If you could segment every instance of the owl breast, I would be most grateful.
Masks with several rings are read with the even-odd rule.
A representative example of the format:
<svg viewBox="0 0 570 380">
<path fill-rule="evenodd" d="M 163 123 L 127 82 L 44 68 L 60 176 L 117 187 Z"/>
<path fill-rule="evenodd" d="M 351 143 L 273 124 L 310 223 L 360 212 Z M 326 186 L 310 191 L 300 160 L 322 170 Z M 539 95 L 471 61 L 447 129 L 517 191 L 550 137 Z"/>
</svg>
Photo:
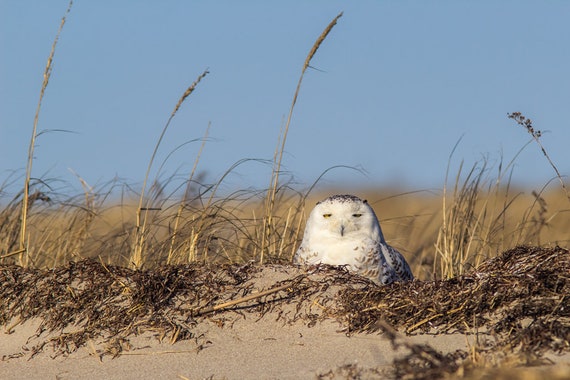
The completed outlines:
<svg viewBox="0 0 570 380">
<path fill-rule="evenodd" d="M 371 278 L 371 271 L 375 273 L 374 277 L 377 277 L 379 263 L 377 245 L 372 239 L 367 238 L 360 241 L 356 241 L 347 239 L 334 239 L 334 241 L 326 241 L 316 242 L 307 246 L 302 246 L 297 253 L 296 261 L 305 264 L 324 264 L 340 266 L 345 265 L 350 270 L 361 274 Z"/>
</svg>

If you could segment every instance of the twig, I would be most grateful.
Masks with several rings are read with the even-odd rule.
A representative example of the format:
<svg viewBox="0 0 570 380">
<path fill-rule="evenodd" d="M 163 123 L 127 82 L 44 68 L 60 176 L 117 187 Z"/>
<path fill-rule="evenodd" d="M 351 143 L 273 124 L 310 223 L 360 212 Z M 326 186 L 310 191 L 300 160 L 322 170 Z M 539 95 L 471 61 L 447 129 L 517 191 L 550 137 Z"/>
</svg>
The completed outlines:
<svg viewBox="0 0 570 380">
<path fill-rule="evenodd" d="M 439 317 L 443 316 L 443 314 L 439 313 L 437 314 L 436 314 L 426 318 L 423 320 L 413 325 L 406 329 L 406 333 L 409 333 L 415 330 L 419 327 L 428 322 Z"/>
<path fill-rule="evenodd" d="M 199 316 L 210 313 L 216 311 L 227 309 L 238 304 L 242 303 L 256 299 L 290 288 L 294 285 L 299 283 L 307 277 L 303 276 L 301 278 L 290 283 L 274 288 L 259 292 L 259 293 L 247 296 L 220 304 L 195 310 L 192 314 L 194 316 Z"/>
<path fill-rule="evenodd" d="M 25 252 L 27 250 L 24 248 L 2 255 L 0 255 L 0 259 L 2 259 L 17 255 L 18 255 Z"/>
</svg>

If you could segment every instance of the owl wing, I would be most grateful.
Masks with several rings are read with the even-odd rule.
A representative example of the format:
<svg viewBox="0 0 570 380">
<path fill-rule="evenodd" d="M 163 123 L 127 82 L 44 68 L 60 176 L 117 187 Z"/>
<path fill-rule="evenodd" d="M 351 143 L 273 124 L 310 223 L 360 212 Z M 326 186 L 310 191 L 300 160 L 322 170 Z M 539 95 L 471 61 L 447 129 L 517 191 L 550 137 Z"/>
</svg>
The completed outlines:
<svg viewBox="0 0 570 380">
<path fill-rule="evenodd" d="M 293 257 L 293 262 L 297 264 L 304 264 L 305 260 L 305 255 L 303 250 L 303 246 L 300 246 L 295 253 Z"/>
<path fill-rule="evenodd" d="M 411 270 L 407 262 L 401 253 L 389 245 L 381 241 L 379 244 L 381 252 L 384 257 L 383 263 L 390 267 L 392 271 L 395 278 L 394 281 L 410 281 L 414 278 Z"/>
<path fill-rule="evenodd" d="M 318 263 L 319 257 L 318 253 L 310 250 L 302 244 L 301 245 L 296 252 L 293 259 L 294 263 L 305 265 L 314 264 Z"/>
</svg>

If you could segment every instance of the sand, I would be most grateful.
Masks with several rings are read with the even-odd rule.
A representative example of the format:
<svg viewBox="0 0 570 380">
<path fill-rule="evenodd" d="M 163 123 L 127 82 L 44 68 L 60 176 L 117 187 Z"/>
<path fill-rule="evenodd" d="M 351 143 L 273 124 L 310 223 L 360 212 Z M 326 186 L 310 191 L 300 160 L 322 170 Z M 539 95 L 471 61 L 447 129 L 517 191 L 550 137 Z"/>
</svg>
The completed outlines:
<svg viewBox="0 0 570 380">
<path fill-rule="evenodd" d="M 379 287 L 342 269 L 323 267 L 305 269 L 287 265 L 164 268 L 148 272 L 106 267 L 94 262 L 77 263 L 51 271 L 26 270 L 12 266 L 0 267 L 3 328 L 0 334 L 0 379 L 275 379 L 492 378 L 561 379 L 570 378 L 570 323 L 567 317 L 570 255 L 567 250 L 534 250 L 510 251 L 497 260 L 484 263 L 478 271 L 464 277 L 433 283 L 416 282 Z"/>
<path fill-rule="evenodd" d="M 350 337 L 340 331 L 338 322 L 326 321 L 310 327 L 300 323 L 290 326 L 265 318 L 258 320 L 237 316 L 233 327 L 219 327 L 212 323 L 205 323 L 199 328 L 208 338 L 202 349 L 198 349 L 195 341 L 182 341 L 171 344 L 167 342 L 159 343 L 152 334 L 145 334 L 131 340 L 132 349 L 115 358 L 107 356 L 99 357 L 89 345 L 65 357 L 52 358 L 48 349 L 31 359 L 27 355 L 6 360 L 8 356 L 20 353 L 24 347 L 34 344 L 37 339 L 27 339 L 35 334 L 40 321 L 29 321 L 15 328 L 14 333 L 0 335 L 0 357 L 5 358 L 0 364 L 1 379 L 142 379 L 310 379 L 336 371 L 336 378 L 345 378 L 341 367 L 351 365 L 373 377 L 379 378 L 377 371 L 389 370 L 395 357 L 403 352 L 394 350 L 390 342 L 380 334 L 355 334 Z M 441 337 L 421 335 L 408 338 L 411 342 L 426 343 L 443 352 L 452 352 L 458 349 L 467 349 L 467 338 L 460 334 Z"/>
</svg>

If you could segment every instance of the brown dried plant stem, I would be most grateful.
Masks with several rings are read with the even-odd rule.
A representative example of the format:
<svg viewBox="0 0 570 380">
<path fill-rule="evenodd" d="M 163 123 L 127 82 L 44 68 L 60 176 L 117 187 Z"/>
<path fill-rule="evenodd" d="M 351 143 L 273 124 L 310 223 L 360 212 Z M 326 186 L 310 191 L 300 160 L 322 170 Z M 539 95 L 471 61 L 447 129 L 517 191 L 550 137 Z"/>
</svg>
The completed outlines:
<svg viewBox="0 0 570 380">
<path fill-rule="evenodd" d="M 186 189 L 184 193 L 183 198 L 179 204 L 177 212 L 175 217 L 173 230 L 171 238 L 170 246 L 167 258 L 167 264 L 172 264 L 174 256 L 174 250 L 176 239 L 178 235 L 179 228 L 180 222 L 182 215 L 192 183 L 201 155 L 209 134 L 211 123 L 209 123 L 207 127 L 200 147 L 194 163 L 189 177 L 187 183 Z M 195 247 L 191 247 L 191 250 L 195 249 Z"/>
<path fill-rule="evenodd" d="M 36 137 L 37 137 L 37 127 L 43 98 L 51 76 L 53 59 L 58 41 L 67 17 L 74 2 L 71 0 L 61 20 L 56 36 L 52 45 L 43 76 L 43 81 L 34 119 L 33 128 L 28 151 L 28 158 L 26 170 L 26 174 L 23 192 L 20 233 L 19 250 L 18 249 L 20 265 L 23 265 L 24 255 L 28 256 L 28 246 L 26 237 L 27 233 L 27 223 L 29 207 L 29 188 L 31 177 Z"/>
<path fill-rule="evenodd" d="M 194 311 L 192 314 L 195 317 L 211 313 L 216 311 L 220 311 L 228 309 L 238 304 L 253 300 L 258 299 L 265 296 L 285 290 L 290 290 L 294 289 L 294 286 L 297 285 L 307 277 L 304 275 L 302 275 L 290 281 L 292 282 L 281 286 L 266 290 L 234 300 L 222 303 L 214 306 L 201 308 Z"/>
<path fill-rule="evenodd" d="M 513 120 L 518 124 L 526 128 L 529 133 L 540 148 L 542 152 L 555 172 L 558 179 L 563 189 L 568 200 L 570 201 L 570 194 L 566 186 L 558 169 L 546 151 L 540 140 L 542 133 L 540 130 L 537 130 L 533 127 L 531 119 L 526 117 L 520 112 L 514 112 L 506 115 Z"/>
<path fill-rule="evenodd" d="M 130 266 L 136 268 L 141 268 L 143 261 L 142 253 L 145 243 L 146 232 L 147 227 L 148 211 L 151 209 L 148 204 L 148 199 L 144 207 L 143 204 L 145 201 L 145 191 L 152 166 L 162 140 L 171 122 L 178 111 L 182 104 L 195 89 L 199 83 L 210 71 L 205 70 L 186 90 L 179 99 L 162 131 L 156 144 L 149 162 L 143 183 L 136 213 L 136 221 L 135 240 L 133 249 L 131 255 Z M 140 214 L 144 211 L 144 215 Z"/>
<path fill-rule="evenodd" d="M 329 23 L 313 45 L 305 60 L 292 102 L 287 119 L 281 140 L 281 145 L 276 153 L 274 163 L 270 184 L 266 198 L 265 215 L 263 226 L 263 233 L 260 257 L 260 264 L 263 264 L 265 250 L 269 248 L 269 241 L 270 229 L 272 225 L 273 213 L 276 195 L 279 182 L 279 175 L 288 132 L 292 117 L 293 112 L 298 96 L 304 75 L 306 71 L 310 66 L 310 62 L 319 48 L 339 19 L 344 14 L 341 12 Z"/>
</svg>

